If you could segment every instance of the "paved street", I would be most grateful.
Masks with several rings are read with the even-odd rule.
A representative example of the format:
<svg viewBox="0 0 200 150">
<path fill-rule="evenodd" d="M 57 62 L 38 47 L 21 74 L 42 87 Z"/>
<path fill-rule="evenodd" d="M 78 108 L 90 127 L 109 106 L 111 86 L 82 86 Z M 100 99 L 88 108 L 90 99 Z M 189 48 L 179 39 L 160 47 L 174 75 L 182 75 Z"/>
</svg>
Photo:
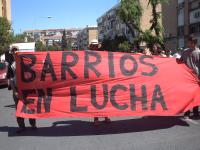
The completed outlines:
<svg viewBox="0 0 200 150">
<path fill-rule="evenodd" d="M 103 124 L 98 127 L 94 127 L 92 123 L 93 119 L 91 118 L 73 118 L 45 119 L 37 120 L 38 130 L 33 132 L 30 128 L 24 133 L 19 135 L 15 134 L 17 127 L 15 116 L 15 112 L 14 103 L 12 99 L 11 92 L 6 89 L 8 88 L 1 88 L 0 91 L 0 149 L 3 150 L 81 150 L 79 149 L 86 150 L 200 150 L 200 120 L 185 120 L 180 117 L 150 117 L 140 118 L 136 117 L 120 118 L 112 118 L 112 123 L 108 125 Z M 26 123 L 28 127 L 28 122 L 26 122 Z"/>
</svg>

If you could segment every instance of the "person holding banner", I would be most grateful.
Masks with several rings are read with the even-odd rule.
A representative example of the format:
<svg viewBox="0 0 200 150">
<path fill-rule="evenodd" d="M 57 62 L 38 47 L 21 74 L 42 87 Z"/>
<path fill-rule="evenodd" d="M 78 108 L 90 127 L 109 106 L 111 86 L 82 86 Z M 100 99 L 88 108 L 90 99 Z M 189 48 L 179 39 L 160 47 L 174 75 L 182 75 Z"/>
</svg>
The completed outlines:
<svg viewBox="0 0 200 150">
<path fill-rule="evenodd" d="M 100 50 L 101 44 L 98 43 L 98 40 L 95 39 L 94 38 L 88 46 L 88 49 L 91 50 L 96 50 L 96 51 Z M 94 117 L 94 125 L 96 126 L 100 125 L 99 118 L 100 117 Z M 106 117 L 105 116 L 105 121 L 103 122 L 108 123 L 112 122 L 111 121 L 110 118 Z"/>
<path fill-rule="evenodd" d="M 200 80 L 200 51 L 198 47 L 197 46 L 197 38 L 195 38 L 192 34 L 188 39 L 188 49 L 187 49 L 183 52 L 181 56 L 180 61 L 184 63 L 190 68 L 191 68 L 198 77 Z M 194 117 L 199 117 L 199 115 L 198 106 L 196 107 L 194 107 L 193 110 Z M 190 115 L 190 111 L 186 111 L 184 115 L 185 117 L 189 117 Z"/>
<path fill-rule="evenodd" d="M 9 70 L 8 73 L 8 80 L 10 80 L 11 88 L 13 92 L 13 98 L 15 103 L 15 107 L 17 110 L 17 105 L 19 100 L 18 95 L 17 85 L 16 80 L 16 67 L 15 56 L 15 52 L 18 51 L 18 47 L 12 47 L 11 52 L 13 56 L 14 60 L 13 60 L 12 64 L 9 65 L 8 70 Z M 19 128 L 20 129 L 15 132 L 17 133 L 21 133 L 26 130 L 25 124 L 24 122 L 24 118 L 20 117 L 17 117 L 17 121 Z M 34 119 L 29 119 L 29 123 L 30 123 L 32 129 L 37 129 L 36 124 L 36 120 Z"/>
</svg>

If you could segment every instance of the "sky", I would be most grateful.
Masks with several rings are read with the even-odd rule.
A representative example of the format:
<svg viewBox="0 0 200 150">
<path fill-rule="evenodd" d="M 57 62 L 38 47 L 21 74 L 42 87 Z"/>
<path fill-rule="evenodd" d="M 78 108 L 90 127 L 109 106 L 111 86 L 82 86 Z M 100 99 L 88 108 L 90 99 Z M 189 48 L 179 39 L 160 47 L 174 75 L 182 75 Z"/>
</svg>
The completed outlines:
<svg viewBox="0 0 200 150">
<path fill-rule="evenodd" d="M 25 30 L 42 29 L 48 29 L 71 28 L 83 28 L 87 26 L 87 25 L 92 26 L 97 25 L 96 19 L 101 16 L 107 11 L 119 2 L 119 0 L 11 0 L 12 27 L 15 34 L 23 33 Z"/>
</svg>

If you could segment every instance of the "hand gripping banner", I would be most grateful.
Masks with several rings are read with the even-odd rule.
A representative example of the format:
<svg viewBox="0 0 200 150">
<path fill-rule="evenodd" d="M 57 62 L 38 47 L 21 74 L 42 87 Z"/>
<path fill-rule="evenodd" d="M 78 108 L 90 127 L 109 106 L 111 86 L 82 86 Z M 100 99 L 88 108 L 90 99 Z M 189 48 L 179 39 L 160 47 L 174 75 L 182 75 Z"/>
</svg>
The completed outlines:
<svg viewBox="0 0 200 150">
<path fill-rule="evenodd" d="M 168 58 L 156 56 L 151 56 L 139 54 L 90 51 L 56 51 L 52 52 L 20 52 L 16 54 L 17 74 L 17 83 L 19 94 L 19 99 L 16 115 L 25 118 L 46 118 L 69 117 L 102 117 L 106 116 L 110 117 L 115 116 L 140 116 L 151 115 L 160 116 L 177 115 L 194 107 L 200 105 L 200 90 L 198 78 L 192 71 L 183 64 L 178 63 L 175 58 Z"/>
</svg>

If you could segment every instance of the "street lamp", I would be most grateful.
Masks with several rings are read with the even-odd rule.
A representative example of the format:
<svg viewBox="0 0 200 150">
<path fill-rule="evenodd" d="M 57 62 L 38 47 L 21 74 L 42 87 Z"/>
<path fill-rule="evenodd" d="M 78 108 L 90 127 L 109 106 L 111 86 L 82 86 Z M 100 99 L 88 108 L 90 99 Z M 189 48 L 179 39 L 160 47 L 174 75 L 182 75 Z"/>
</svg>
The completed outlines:
<svg viewBox="0 0 200 150">
<path fill-rule="evenodd" d="M 50 16 L 43 16 L 38 18 L 47 19 L 52 19 L 54 17 Z M 34 21 L 34 29 L 36 29 L 38 19 L 36 18 Z"/>
<path fill-rule="evenodd" d="M 50 16 L 44 16 L 46 17 L 41 17 L 39 18 L 44 18 L 51 19 L 54 17 Z"/>
</svg>

